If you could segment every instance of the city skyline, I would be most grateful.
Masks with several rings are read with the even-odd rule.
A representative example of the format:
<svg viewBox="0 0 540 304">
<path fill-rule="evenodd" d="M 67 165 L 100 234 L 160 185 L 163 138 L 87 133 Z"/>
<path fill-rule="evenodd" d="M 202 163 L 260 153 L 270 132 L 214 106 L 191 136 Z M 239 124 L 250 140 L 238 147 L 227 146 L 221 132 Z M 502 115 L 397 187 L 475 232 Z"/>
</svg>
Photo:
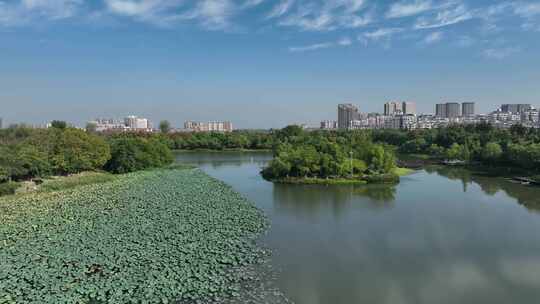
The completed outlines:
<svg viewBox="0 0 540 304">
<path fill-rule="evenodd" d="M 90 117 L 144 115 L 155 121 L 162 119 L 179 122 L 191 119 L 201 121 L 218 120 L 225 116 L 241 128 L 271 128 L 299 122 L 314 124 L 326 119 L 337 103 L 352 103 L 369 112 L 380 111 L 380 105 L 390 100 L 416 101 L 418 113 L 431 112 L 434 103 L 475 101 L 479 112 L 488 112 L 494 104 L 515 103 L 540 104 L 540 93 L 536 86 L 540 75 L 540 2 L 531 0 L 515 1 L 491 0 L 337 0 L 319 1 L 297 0 L 202 0 L 198 1 L 154 0 L 12 0 L 0 4 L 0 35 L 2 39 L 0 106 L 6 124 L 14 122 L 42 123 L 54 119 L 72 120 L 81 125 Z"/>
<path fill-rule="evenodd" d="M 327 124 L 336 123 L 336 127 L 345 128 L 344 125 L 338 125 L 341 107 L 352 108 L 354 114 L 343 114 L 349 116 L 344 120 L 357 120 L 361 115 L 374 114 L 385 116 L 402 115 L 429 116 L 447 118 L 475 115 L 484 115 L 496 113 L 499 111 L 520 113 L 529 108 L 538 109 L 537 106 L 530 104 L 507 104 L 495 105 L 488 111 L 478 111 L 476 102 L 465 101 L 465 102 L 456 102 L 438 103 L 431 105 L 433 111 L 418 112 L 416 103 L 411 101 L 398 101 L 395 99 L 379 105 L 379 110 L 367 111 L 364 108 L 353 103 L 339 103 L 337 116 L 333 117 L 331 113 L 327 113 L 321 120 L 307 124 L 303 121 L 295 121 L 287 124 L 305 125 L 309 127 L 323 126 L 323 122 Z M 174 118 L 170 120 L 162 117 L 151 118 L 147 114 L 135 115 L 131 112 L 126 113 L 128 114 L 120 115 L 104 114 L 94 119 L 83 119 L 79 123 L 70 118 L 62 119 L 55 118 L 41 121 L 37 123 L 29 123 L 23 120 L 15 121 L 9 121 L 6 125 L 4 117 L 0 116 L 0 122 L 5 128 L 12 124 L 18 124 L 22 123 L 38 127 L 44 127 L 54 120 L 63 120 L 78 127 L 84 127 L 89 123 L 101 123 L 113 125 L 121 124 L 127 126 L 131 125 L 127 121 L 130 117 L 144 120 L 144 124 L 148 125 L 148 129 L 158 129 L 154 124 L 166 119 L 174 129 L 186 129 L 186 123 L 231 123 L 232 120 L 222 116 L 218 119 L 187 119 L 181 120 Z M 268 129 L 285 127 L 284 125 L 276 127 L 239 127 L 239 129 Z M 334 103 L 333 108 L 335 116 L 336 105 Z M 450 106 L 452 114 L 448 114 Z M 408 107 L 413 110 L 407 110 Z M 108 128 L 117 128 L 109 126 Z"/>
</svg>

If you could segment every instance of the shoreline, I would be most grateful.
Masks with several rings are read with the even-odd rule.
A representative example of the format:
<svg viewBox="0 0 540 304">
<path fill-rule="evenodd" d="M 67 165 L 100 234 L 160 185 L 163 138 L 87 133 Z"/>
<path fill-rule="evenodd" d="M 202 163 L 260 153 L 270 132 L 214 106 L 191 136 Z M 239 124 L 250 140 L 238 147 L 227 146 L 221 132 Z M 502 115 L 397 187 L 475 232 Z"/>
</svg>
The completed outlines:
<svg viewBox="0 0 540 304">
<path fill-rule="evenodd" d="M 399 167 L 394 170 L 393 174 L 368 176 L 363 178 L 324 178 L 308 177 L 306 178 L 292 177 L 273 179 L 267 179 L 263 177 L 264 179 L 274 183 L 284 184 L 309 185 L 356 185 L 379 184 L 389 184 L 400 183 L 398 178 L 412 174 L 417 170 Z"/>
<path fill-rule="evenodd" d="M 171 151 L 174 153 L 189 153 L 194 152 L 192 153 L 199 152 L 208 152 L 212 153 L 231 152 L 248 152 L 263 153 L 267 153 L 272 152 L 272 149 L 250 149 L 231 148 L 227 149 L 223 149 L 219 150 L 215 149 L 175 149 Z"/>
</svg>

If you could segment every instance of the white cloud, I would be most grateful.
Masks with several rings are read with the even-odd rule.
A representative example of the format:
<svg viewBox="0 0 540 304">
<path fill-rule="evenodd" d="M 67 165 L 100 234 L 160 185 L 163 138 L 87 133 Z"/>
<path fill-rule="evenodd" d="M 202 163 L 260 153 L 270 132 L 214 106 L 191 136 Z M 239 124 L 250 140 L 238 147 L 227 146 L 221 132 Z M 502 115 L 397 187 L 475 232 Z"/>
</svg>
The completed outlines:
<svg viewBox="0 0 540 304">
<path fill-rule="evenodd" d="M 298 52 L 315 51 L 315 50 L 331 48 L 336 47 L 347 47 L 353 44 L 352 40 L 348 37 L 344 37 L 335 42 L 329 42 L 319 43 L 303 46 L 301 46 L 289 47 L 289 51 L 292 52 Z"/>
<path fill-rule="evenodd" d="M 510 56 L 520 51 L 520 49 L 516 47 L 508 47 L 504 48 L 497 48 L 499 49 L 493 48 L 484 50 L 483 53 L 484 56 L 489 59 L 494 59 L 501 60 Z"/>
<path fill-rule="evenodd" d="M 331 30 L 335 29 L 334 22 L 334 17 L 330 14 L 323 12 L 315 16 L 305 16 L 301 14 L 294 15 L 290 16 L 283 20 L 279 22 L 280 25 L 285 26 L 293 26 L 301 28 L 302 30 L 313 31 L 320 31 Z"/>
<path fill-rule="evenodd" d="M 203 0 L 198 3 L 196 10 L 196 14 L 201 20 L 204 26 L 210 29 L 216 30 L 217 29 L 225 29 L 229 27 L 230 23 L 229 19 L 233 14 L 235 9 L 234 5 L 231 1 L 227 0 Z"/>
<path fill-rule="evenodd" d="M 405 30 L 402 28 L 381 28 L 374 31 L 362 33 L 361 37 L 366 38 L 372 40 L 378 40 L 382 38 L 386 38 L 398 33 L 402 32 Z"/>
<path fill-rule="evenodd" d="M 365 8 L 365 0 L 329 0 L 321 2 L 305 1 L 294 1 L 281 1 L 270 13 L 268 17 L 281 17 L 277 20 L 278 25 L 297 28 L 303 31 L 328 31 L 347 28 L 356 28 L 367 25 L 373 21 L 372 12 L 362 12 Z"/>
<path fill-rule="evenodd" d="M 132 17 L 140 21 L 152 23 L 158 25 L 166 25 L 180 18 L 182 16 L 170 12 L 176 10 L 185 3 L 181 0 L 104 0 L 109 12 L 116 15 Z"/>
<path fill-rule="evenodd" d="M 329 48 L 335 46 L 335 44 L 333 43 L 327 42 L 329 43 L 321 43 L 304 46 L 294 47 L 289 47 L 289 51 L 292 52 L 298 52 L 313 51 L 315 50 Z"/>
<path fill-rule="evenodd" d="M 418 18 L 416 24 L 413 26 L 417 29 L 422 29 L 437 28 L 452 25 L 466 21 L 471 19 L 475 17 L 472 11 L 470 11 L 465 5 L 461 4 L 453 8 L 445 9 L 437 13 L 434 17 L 428 18 L 424 17 Z"/>
<path fill-rule="evenodd" d="M 287 13 L 294 3 L 294 0 L 281 0 L 278 4 L 274 6 L 274 7 L 268 15 L 268 18 L 273 18 L 282 16 Z"/>
<path fill-rule="evenodd" d="M 403 1 L 392 4 L 386 14 L 386 18 L 395 18 L 406 17 L 416 15 L 421 13 L 432 9 L 433 5 L 431 0 L 417 0 L 413 2 L 408 1 L 407 3 Z"/>
<path fill-rule="evenodd" d="M 424 41 L 425 44 L 433 44 L 438 42 L 441 41 L 444 35 L 442 32 L 433 32 L 426 36 L 423 41 Z"/>
<path fill-rule="evenodd" d="M 525 18 L 529 18 L 538 15 L 540 15 L 540 3 L 537 2 L 533 3 L 528 3 L 520 2 L 514 4 L 514 13 Z"/>
<path fill-rule="evenodd" d="M 75 15 L 77 11 L 84 2 L 81 0 L 22 0 L 22 4 L 25 8 L 29 10 L 34 11 L 39 14 L 51 19 L 61 19 L 71 17 Z"/>
<path fill-rule="evenodd" d="M 69 18 L 78 14 L 84 4 L 82 0 L 21 0 L 23 1 L 6 2 L 0 1 L 0 25 L 9 26 L 15 26 L 27 24 L 33 21 L 42 20 L 57 20 Z"/>
<path fill-rule="evenodd" d="M 243 3 L 242 7 L 244 8 L 248 8 L 257 6 L 261 4 L 265 0 L 247 0 Z"/>
<path fill-rule="evenodd" d="M 105 0 L 110 12 L 114 14 L 132 17 L 140 21 L 147 22 L 157 25 L 168 26 L 176 23 L 180 21 L 190 20 L 194 20 L 206 28 L 212 30 L 224 30 L 229 29 L 232 25 L 231 17 L 239 10 L 252 7 L 263 2 L 259 0 L 245 2 L 242 4 L 237 4 L 231 0 L 199 0 L 194 5 L 190 5 L 184 0 Z"/>
</svg>

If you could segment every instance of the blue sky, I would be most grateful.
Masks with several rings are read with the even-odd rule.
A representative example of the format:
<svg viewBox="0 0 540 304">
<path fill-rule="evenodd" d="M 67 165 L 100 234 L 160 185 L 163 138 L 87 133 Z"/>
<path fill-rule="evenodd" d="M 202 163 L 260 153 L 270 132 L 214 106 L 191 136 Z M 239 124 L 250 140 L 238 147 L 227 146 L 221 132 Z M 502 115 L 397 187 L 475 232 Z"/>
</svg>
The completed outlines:
<svg viewBox="0 0 540 304">
<path fill-rule="evenodd" d="M 281 127 L 289 123 L 316 123 L 324 119 L 335 119 L 337 103 L 348 102 L 357 104 L 362 111 L 382 111 L 383 103 L 390 100 L 416 101 L 420 112 L 433 112 L 434 103 L 448 101 L 475 101 L 482 112 L 490 111 L 502 103 L 530 103 L 540 106 L 540 1 L 430 0 L 335 0 L 319 1 L 295 0 L 0 0 L 0 115 L 6 123 L 17 122 L 42 123 L 52 119 L 65 119 L 79 124 L 96 117 L 120 117 L 134 113 L 154 120 L 167 119 L 180 127 L 184 120 L 231 120 L 238 127 L 258 128 Z"/>
</svg>

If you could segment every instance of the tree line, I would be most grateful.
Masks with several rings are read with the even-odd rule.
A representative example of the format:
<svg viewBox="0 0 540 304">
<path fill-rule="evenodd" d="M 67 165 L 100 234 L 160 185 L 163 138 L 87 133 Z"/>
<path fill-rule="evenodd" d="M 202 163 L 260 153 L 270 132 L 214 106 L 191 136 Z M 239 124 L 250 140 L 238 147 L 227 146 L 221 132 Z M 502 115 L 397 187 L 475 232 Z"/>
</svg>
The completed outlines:
<svg viewBox="0 0 540 304">
<path fill-rule="evenodd" d="M 507 166 L 518 167 L 530 170 L 540 170 L 540 130 L 526 127 L 519 125 L 515 125 L 508 129 L 495 128 L 489 123 L 466 125 L 455 125 L 443 128 L 407 131 L 395 130 L 375 130 L 371 132 L 374 141 L 390 144 L 398 147 L 399 152 L 409 154 L 427 154 L 434 158 L 450 160 L 460 160 L 466 162 L 473 162 L 493 166 Z"/>
<path fill-rule="evenodd" d="M 35 129 L 22 126 L 14 126 L 0 130 L 0 192 L 12 193 L 17 186 L 15 182 L 35 178 L 40 178 L 55 175 L 65 175 L 79 173 L 85 171 L 105 170 L 114 173 L 124 173 L 151 168 L 164 166 L 171 163 L 174 159 L 166 138 L 161 135 L 147 136 L 143 137 L 135 134 L 118 134 L 106 136 L 91 133 L 78 129 L 69 127 L 63 122 L 54 121 L 51 128 L 45 129 Z"/>
</svg>

